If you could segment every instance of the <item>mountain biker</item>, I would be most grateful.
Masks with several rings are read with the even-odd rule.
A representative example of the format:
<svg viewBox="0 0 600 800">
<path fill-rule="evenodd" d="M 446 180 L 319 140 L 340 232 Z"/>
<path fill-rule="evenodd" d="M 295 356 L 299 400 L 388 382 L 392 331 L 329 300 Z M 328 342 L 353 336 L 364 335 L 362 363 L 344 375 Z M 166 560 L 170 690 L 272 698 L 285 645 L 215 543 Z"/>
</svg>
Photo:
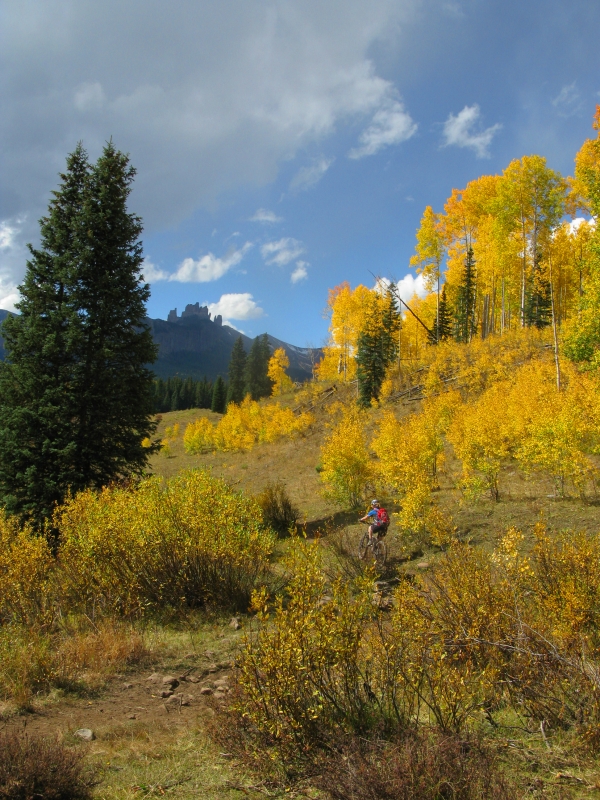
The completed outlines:
<svg viewBox="0 0 600 800">
<path fill-rule="evenodd" d="M 378 500 L 374 499 L 371 502 L 371 510 L 362 518 L 358 521 L 365 522 L 371 521 L 368 530 L 370 540 L 372 540 L 373 534 L 377 534 L 378 538 L 382 538 L 387 532 L 389 524 L 389 517 L 386 510 L 381 508 Z"/>
</svg>

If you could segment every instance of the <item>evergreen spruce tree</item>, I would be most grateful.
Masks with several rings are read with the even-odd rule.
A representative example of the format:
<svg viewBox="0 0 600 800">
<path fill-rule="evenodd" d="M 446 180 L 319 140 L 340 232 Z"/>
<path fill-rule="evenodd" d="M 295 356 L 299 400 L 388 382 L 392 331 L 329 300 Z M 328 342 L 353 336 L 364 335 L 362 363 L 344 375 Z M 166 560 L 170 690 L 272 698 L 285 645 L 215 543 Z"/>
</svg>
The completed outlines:
<svg viewBox="0 0 600 800">
<path fill-rule="evenodd" d="M 382 382 L 385 378 L 386 372 L 397 356 L 398 352 L 398 337 L 401 321 L 398 309 L 394 283 L 387 288 L 383 311 L 381 319 L 373 320 L 371 326 L 360 333 L 357 342 L 357 357 L 356 355 L 359 402 L 361 406 L 368 407 L 373 399 L 378 399 Z"/>
<path fill-rule="evenodd" d="M 254 339 L 250 352 L 247 358 L 246 369 L 245 393 L 250 393 L 253 400 L 257 400 L 261 398 L 270 396 L 272 389 L 272 382 L 268 376 L 268 364 L 271 354 L 267 333 Z"/>
<path fill-rule="evenodd" d="M 211 411 L 218 413 L 224 413 L 226 408 L 227 392 L 227 387 L 220 374 L 214 384 L 211 406 Z"/>
<path fill-rule="evenodd" d="M 384 379 L 387 366 L 382 345 L 382 329 L 369 330 L 365 329 L 360 334 L 357 341 L 357 354 L 356 358 L 358 386 L 358 404 L 364 407 L 370 406 L 372 399 L 378 399 L 381 385 Z"/>
<path fill-rule="evenodd" d="M 452 316 L 446 294 L 446 286 L 444 285 L 441 290 L 439 309 L 439 317 L 436 317 L 434 324 L 433 334 L 431 338 L 433 344 L 448 339 L 452 334 Z"/>
<path fill-rule="evenodd" d="M 473 250 L 469 247 L 466 258 L 462 284 L 459 288 L 457 303 L 454 319 L 454 335 L 456 341 L 466 343 L 470 342 L 476 330 L 476 271 Z"/>
<path fill-rule="evenodd" d="M 8 359 L 0 366 L 0 503 L 10 512 L 41 526 L 67 494 L 88 487 L 100 487 L 121 476 L 142 473 L 153 448 L 142 448 L 141 441 L 154 433 L 152 372 L 146 367 L 156 359 L 156 348 L 145 320 L 149 286 L 139 282 L 142 264 L 141 219 L 127 211 L 126 205 L 135 172 L 125 156 L 108 143 L 97 163 L 91 166 L 81 145 L 67 158 L 67 169 L 41 223 L 41 248 L 29 247 L 31 255 L 17 305 L 20 314 L 8 318 L 2 329 Z"/>
<path fill-rule="evenodd" d="M 382 352 L 382 357 L 385 363 L 386 368 L 393 363 L 398 354 L 398 339 L 401 322 L 401 318 L 396 297 L 396 286 L 393 282 L 386 288 L 385 304 L 381 324 L 381 340 L 380 345 Z"/>
<path fill-rule="evenodd" d="M 239 404 L 244 399 L 246 382 L 246 367 L 247 357 L 243 345 L 242 337 L 240 335 L 234 344 L 231 355 L 229 364 L 228 373 L 229 382 L 228 386 L 227 403 L 233 402 Z"/>
</svg>

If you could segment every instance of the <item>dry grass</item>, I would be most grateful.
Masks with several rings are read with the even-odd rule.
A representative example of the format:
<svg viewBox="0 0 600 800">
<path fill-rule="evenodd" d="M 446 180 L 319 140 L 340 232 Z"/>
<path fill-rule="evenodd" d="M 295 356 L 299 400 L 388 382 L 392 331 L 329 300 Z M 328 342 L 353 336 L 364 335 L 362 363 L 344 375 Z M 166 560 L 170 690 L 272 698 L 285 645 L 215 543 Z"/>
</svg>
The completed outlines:
<svg viewBox="0 0 600 800">
<path fill-rule="evenodd" d="M 140 633 L 131 626 L 109 620 L 98 625 L 66 627 L 58 633 L 50 635 L 39 629 L 27 629 L 19 627 L 6 627 L 0 633 L 0 696 L 5 704 L 5 711 L 31 708 L 34 701 L 53 689 L 58 689 L 79 692 L 93 692 L 101 688 L 112 675 L 126 668 L 143 665 L 148 658 L 149 652 Z"/>
</svg>

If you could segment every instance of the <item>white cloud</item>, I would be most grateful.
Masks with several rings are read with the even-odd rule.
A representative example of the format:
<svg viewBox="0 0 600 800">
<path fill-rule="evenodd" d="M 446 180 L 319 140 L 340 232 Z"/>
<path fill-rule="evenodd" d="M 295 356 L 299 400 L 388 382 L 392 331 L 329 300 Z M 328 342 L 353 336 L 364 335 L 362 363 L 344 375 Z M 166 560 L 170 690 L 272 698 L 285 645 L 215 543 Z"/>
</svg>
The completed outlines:
<svg viewBox="0 0 600 800">
<path fill-rule="evenodd" d="M 0 205 L 6 217 L 28 210 L 32 219 L 38 219 L 65 158 L 65 143 L 82 138 L 94 157 L 109 134 L 130 155 L 138 172 L 131 203 L 144 219 L 147 235 L 178 223 L 198 208 L 211 208 L 223 193 L 243 187 L 263 186 L 273 181 L 281 164 L 348 124 L 374 114 L 394 89 L 392 82 L 379 76 L 370 55 L 379 41 L 396 42 L 422 0 L 346 0 L 342 3 L 294 2 L 282 3 L 277 0 L 241 4 L 236 0 L 222 0 L 218 4 L 184 0 L 171 5 L 152 0 L 105 0 L 101 3 L 60 0 L 48 3 L 3 0 L 0 117 L 4 122 L 0 154 Z"/>
<path fill-rule="evenodd" d="M 319 159 L 315 160 L 313 164 L 301 168 L 295 175 L 290 184 L 290 190 L 306 190 L 312 187 L 318 183 L 333 163 L 335 159 L 327 159 L 322 157 Z"/>
<path fill-rule="evenodd" d="M 169 273 L 159 268 L 151 262 L 147 256 L 142 265 L 142 275 L 145 282 L 152 283 L 158 281 L 169 280 Z"/>
<path fill-rule="evenodd" d="M 214 303 L 207 303 L 208 309 L 213 316 L 221 315 L 224 320 L 224 324 L 228 324 L 225 319 L 243 320 L 258 319 L 264 315 L 264 310 L 257 305 L 251 293 L 228 293 L 221 296 L 218 302 Z"/>
<path fill-rule="evenodd" d="M 409 303 L 415 294 L 420 297 L 426 297 L 427 291 L 422 273 L 415 277 L 409 273 L 397 283 L 397 287 L 398 293 L 404 302 Z"/>
<path fill-rule="evenodd" d="M 200 283 L 214 281 L 220 278 L 234 266 L 239 264 L 253 244 L 247 241 L 240 249 L 231 251 L 223 258 L 215 257 L 213 253 L 209 253 L 196 260 L 189 258 L 184 259 L 175 273 L 169 273 L 155 266 L 148 258 L 144 259 L 142 271 L 145 281 L 150 282 L 165 281 L 185 283 Z"/>
<path fill-rule="evenodd" d="M 428 292 L 425 286 L 424 276 L 420 274 L 415 277 L 410 273 L 396 283 L 396 290 L 402 300 L 408 303 L 413 298 L 415 294 L 420 297 L 425 297 Z M 376 292 L 384 293 L 392 282 L 388 277 L 378 277 L 373 288 Z"/>
<path fill-rule="evenodd" d="M 294 284 L 302 280 L 306 279 L 308 275 L 306 267 L 308 266 L 308 263 L 304 261 L 296 261 L 296 267 L 290 276 L 290 281 Z"/>
<path fill-rule="evenodd" d="M 553 106 L 556 108 L 560 116 L 565 117 L 569 117 L 578 113 L 582 108 L 582 104 L 580 101 L 580 95 L 575 82 L 563 87 L 559 93 L 552 101 Z"/>
<path fill-rule="evenodd" d="M 413 120 L 400 101 L 391 97 L 386 97 L 380 108 L 375 113 L 370 124 L 363 132 L 359 138 L 360 146 L 351 150 L 348 155 L 353 159 L 358 159 L 375 154 L 385 147 L 403 142 L 412 137 L 417 129 L 417 125 Z"/>
<path fill-rule="evenodd" d="M 20 297 L 15 276 L 21 273 L 29 255 L 24 242 L 24 228 L 26 221 L 25 216 L 8 219 L 0 220 L 0 308 L 13 311 Z"/>
<path fill-rule="evenodd" d="M 19 231 L 18 224 L 10 220 L 0 221 L 0 250 L 11 249 L 15 247 L 16 243 L 16 237 Z"/>
<path fill-rule="evenodd" d="M 451 113 L 445 122 L 443 132 L 445 141 L 443 146 L 454 146 L 470 148 L 474 150 L 478 158 L 489 158 L 489 147 L 496 133 L 502 128 L 501 124 L 496 124 L 482 131 L 474 132 L 473 127 L 480 119 L 480 107 L 475 103 L 472 107 L 467 106 L 455 116 Z"/>
<path fill-rule="evenodd" d="M 588 219 L 581 217 L 577 217 L 568 223 L 569 231 L 570 235 L 574 235 L 582 224 L 588 225 L 592 227 L 596 227 L 596 220 L 592 218 Z"/>
<path fill-rule="evenodd" d="M 261 253 L 267 264 L 275 264 L 278 266 L 284 266 L 304 253 L 304 248 L 301 242 L 293 238 L 286 237 L 276 241 L 267 243 L 261 247 Z"/>
<path fill-rule="evenodd" d="M 266 224 L 277 223 L 283 221 L 283 218 L 278 216 L 273 212 L 266 209 L 260 208 L 255 213 L 250 219 L 251 222 L 268 223 Z"/>
<path fill-rule="evenodd" d="M 251 242 L 246 242 L 241 249 L 231 251 L 228 255 L 223 258 L 216 257 L 210 252 L 197 260 L 186 258 L 180 265 L 176 272 L 168 275 L 167 280 L 185 283 L 199 283 L 217 280 L 223 276 L 234 266 L 241 262 L 246 253 L 252 246 Z"/>
</svg>

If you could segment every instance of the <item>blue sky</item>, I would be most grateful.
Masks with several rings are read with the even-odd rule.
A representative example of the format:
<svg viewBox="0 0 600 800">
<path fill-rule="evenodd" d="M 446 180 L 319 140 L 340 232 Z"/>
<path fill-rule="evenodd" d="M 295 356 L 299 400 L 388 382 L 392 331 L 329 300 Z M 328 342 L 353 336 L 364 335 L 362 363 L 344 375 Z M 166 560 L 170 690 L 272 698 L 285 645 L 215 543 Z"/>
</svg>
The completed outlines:
<svg viewBox="0 0 600 800">
<path fill-rule="evenodd" d="M 176 4 L 147 0 L 0 0 L 0 307 L 12 309 L 25 268 L 25 241 L 36 241 L 37 225 L 67 154 L 81 139 L 94 159 L 110 135 L 139 171 L 129 207 L 144 218 L 145 273 L 152 286 L 149 315 L 165 318 L 170 309 L 200 300 L 250 336 L 266 331 L 294 345 L 322 344 L 328 325 L 322 314 L 329 288 L 344 280 L 370 284 L 372 273 L 403 279 L 407 295 L 415 286 L 408 269 L 416 227 L 426 204 L 440 210 L 447 195 L 480 174 L 500 172 L 513 158 L 537 152 L 564 175 L 572 172 L 573 156 L 590 131 L 595 104 L 600 102 L 600 4 L 589 0 L 487 0 L 327 0 L 179 0 Z"/>
</svg>

